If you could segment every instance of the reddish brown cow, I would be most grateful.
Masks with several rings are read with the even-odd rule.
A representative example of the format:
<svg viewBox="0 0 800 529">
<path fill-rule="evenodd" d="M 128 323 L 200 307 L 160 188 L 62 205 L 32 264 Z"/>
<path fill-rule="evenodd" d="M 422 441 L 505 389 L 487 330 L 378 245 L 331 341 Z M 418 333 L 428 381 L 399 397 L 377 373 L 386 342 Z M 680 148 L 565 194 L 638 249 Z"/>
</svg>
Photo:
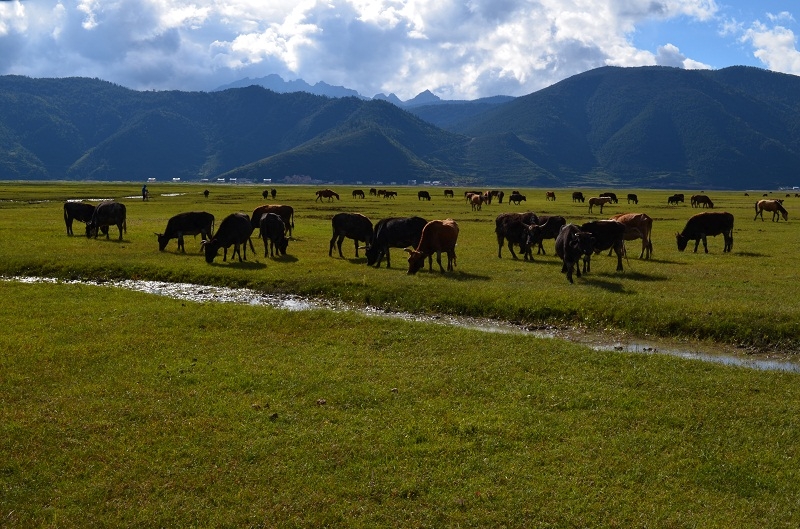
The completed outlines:
<svg viewBox="0 0 800 529">
<path fill-rule="evenodd" d="M 480 211 L 483 203 L 484 199 L 483 195 L 479 194 L 473 194 L 470 198 L 471 207 L 473 211 L 476 210 Z"/>
<path fill-rule="evenodd" d="M 546 194 L 546 200 L 549 201 L 551 200 L 554 201 L 556 200 L 556 196 L 554 192 L 550 191 L 547 191 Z"/>
<path fill-rule="evenodd" d="M 615 220 L 625 225 L 624 240 L 631 240 L 642 239 L 642 250 L 640 254 L 640 258 L 650 259 L 652 252 L 651 232 L 653 219 L 646 214 L 642 213 L 628 213 L 611 216 L 611 220 Z"/>
<path fill-rule="evenodd" d="M 456 255 L 455 251 L 459 230 L 457 223 L 452 219 L 434 220 L 427 223 L 423 229 L 419 244 L 415 250 L 407 249 L 409 268 L 407 273 L 413 275 L 423 266 L 426 256 L 429 260 L 429 270 L 432 271 L 431 255 L 435 252 L 437 256 L 437 262 L 442 273 L 446 272 L 441 263 L 441 253 L 446 251 L 448 259 L 447 271 L 453 271 L 456 264 Z"/>
</svg>

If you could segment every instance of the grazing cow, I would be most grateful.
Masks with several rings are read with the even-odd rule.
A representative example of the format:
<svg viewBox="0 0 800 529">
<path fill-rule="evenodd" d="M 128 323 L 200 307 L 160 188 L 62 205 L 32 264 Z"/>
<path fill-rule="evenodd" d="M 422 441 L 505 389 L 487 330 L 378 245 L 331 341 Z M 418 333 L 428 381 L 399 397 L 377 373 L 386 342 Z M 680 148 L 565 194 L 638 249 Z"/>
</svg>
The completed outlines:
<svg viewBox="0 0 800 529">
<path fill-rule="evenodd" d="M 355 244 L 355 255 L 358 259 L 359 241 L 364 241 L 368 247 L 371 243 L 373 235 L 373 223 L 365 216 L 358 213 L 337 213 L 332 219 L 332 227 L 333 235 L 330 241 L 329 252 L 329 256 L 331 256 L 335 242 L 338 247 L 339 256 L 343 258 L 342 247 L 343 239 L 348 238 L 353 239 Z"/>
<path fill-rule="evenodd" d="M 384 198 L 396 198 L 398 194 L 396 191 L 391 191 L 387 190 L 385 191 L 384 192 Z"/>
<path fill-rule="evenodd" d="M 394 217 L 382 219 L 375 224 L 371 244 L 366 247 L 367 266 L 376 265 L 378 268 L 385 255 L 388 269 L 390 266 L 390 257 L 389 248 L 399 248 L 416 247 L 419 243 L 422 231 L 427 222 L 423 217 Z"/>
<path fill-rule="evenodd" d="M 369 193 L 370 196 L 377 196 L 377 192 L 376 188 L 370 188 Z"/>
<path fill-rule="evenodd" d="M 713 209 L 714 205 L 710 198 L 706 195 L 698 194 L 699 195 L 694 195 L 690 198 L 691 206 L 694 207 L 707 207 Z"/>
<path fill-rule="evenodd" d="M 208 189 L 205 189 L 203 192 L 204 196 L 206 199 L 208 198 L 210 193 Z"/>
<path fill-rule="evenodd" d="M 556 196 L 555 193 L 551 191 L 547 191 L 546 194 L 546 201 L 550 201 L 550 200 L 554 201 L 556 200 Z"/>
<path fill-rule="evenodd" d="M 431 197 L 428 191 L 420 190 L 422 191 L 418 191 L 418 200 L 425 200 L 430 201 Z"/>
<path fill-rule="evenodd" d="M 327 198 L 330 203 L 334 197 L 338 200 L 340 199 L 339 194 L 329 189 L 323 189 L 316 192 L 317 197 L 315 201 L 322 201 L 323 198 Z"/>
<path fill-rule="evenodd" d="M 266 213 L 262 215 L 259 224 L 260 230 L 259 237 L 263 239 L 264 247 L 264 257 L 266 258 L 269 250 L 269 257 L 274 257 L 276 253 L 279 255 L 286 255 L 286 251 L 288 247 L 288 239 L 285 234 L 285 226 L 283 221 L 280 216 L 275 213 Z"/>
<path fill-rule="evenodd" d="M 240 247 L 244 247 L 244 260 L 246 260 L 247 243 L 249 243 L 253 254 L 255 251 L 250 237 L 254 229 L 248 216 L 243 213 L 234 213 L 224 218 L 217 231 L 211 239 L 201 243 L 205 256 L 206 262 L 210 264 L 218 254 L 218 249 L 223 248 L 223 261 L 227 261 L 227 252 L 229 247 L 233 244 L 232 258 L 238 254 L 240 263 L 243 259 Z"/>
<path fill-rule="evenodd" d="M 696 254 L 701 239 L 705 250 L 708 254 L 707 241 L 707 236 L 714 236 L 722 234 L 724 238 L 724 248 L 723 252 L 731 252 L 733 243 L 733 232 L 734 216 L 726 212 L 703 212 L 693 216 L 688 220 L 686 225 L 681 233 L 676 233 L 677 246 L 679 251 L 684 251 L 687 245 L 689 240 L 695 240 L 695 246 L 694 251 Z"/>
<path fill-rule="evenodd" d="M 579 202 L 583 203 L 585 201 L 585 197 L 581 191 L 574 191 L 572 194 L 572 201 L 575 202 Z"/>
<path fill-rule="evenodd" d="M 598 194 L 601 197 L 606 197 L 610 198 L 612 203 L 616 204 L 618 203 L 618 199 L 615 193 L 611 192 L 606 192 Z"/>
<path fill-rule="evenodd" d="M 527 244 L 531 247 L 535 245 L 538 247 L 537 254 L 546 254 L 542 243 L 544 239 L 556 239 L 560 231 L 562 226 L 566 225 L 566 221 L 564 217 L 560 216 L 541 216 L 536 223 L 531 224 L 528 231 L 528 235 Z"/>
<path fill-rule="evenodd" d="M 589 200 L 589 207 L 588 211 L 591 213 L 595 205 L 600 205 L 600 213 L 602 214 L 604 205 L 612 202 L 612 197 L 591 197 Z"/>
<path fill-rule="evenodd" d="M 357 189 L 352 191 L 352 198 L 359 198 L 364 199 L 365 195 L 364 191 L 360 189 Z"/>
<path fill-rule="evenodd" d="M 275 188 L 272 188 L 271 191 L 271 198 L 274 200 L 276 197 L 276 193 L 277 193 Z"/>
<path fill-rule="evenodd" d="M 510 212 L 508 213 L 502 213 L 497 216 L 495 221 L 496 225 L 495 231 L 498 243 L 498 258 L 502 258 L 502 250 L 505 240 L 508 239 L 508 245 L 514 259 L 518 259 L 513 250 L 513 244 L 519 244 L 522 252 L 527 246 L 527 241 L 524 241 L 513 233 L 509 234 L 509 227 L 516 224 L 527 225 L 535 224 L 539 221 L 536 214 L 532 212 L 520 213 Z M 516 228 L 511 228 L 512 233 Z"/>
<path fill-rule="evenodd" d="M 682 194 L 675 194 L 668 197 L 668 205 L 672 205 L 672 204 L 676 205 L 679 203 L 683 203 L 684 201 L 684 195 Z"/>
<path fill-rule="evenodd" d="M 642 250 L 640 254 L 640 259 L 650 259 L 652 252 L 652 246 L 651 235 L 653 219 L 646 214 L 642 213 L 629 213 L 614 215 L 610 220 L 615 220 L 625 225 L 624 241 L 628 241 L 642 238 Z"/>
<path fill-rule="evenodd" d="M 275 213 L 279 215 L 284 222 L 285 228 L 288 233 L 289 237 L 292 237 L 292 231 L 294 227 L 293 214 L 293 207 L 286 205 L 261 205 L 254 209 L 251 219 L 252 219 L 252 227 L 254 229 L 260 226 L 260 220 L 263 215 L 267 213 Z"/>
<path fill-rule="evenodd" d="M 482 198 L 483 202 L 490 205 L 492 201 L 493 195 L 488 191 L 487 191 L 482 194 Z"/>
<path fill-rule="evenodd" d="M 497 195 L 499 204 L 501 204 L 503 203 L 503 199 L 505 195 L 504 191 L 500 190 Z"/>
<path fill-rule="evenodd" d="M 86 225 L 86 234 L 87 238 L 96 237 L 101 229 L 105 234 L 108 240 L 109 234 L 108 230 L 102 230 L 102 228 L 116 225 L 119 230 L 119 240 L 122 240 L 123 231 L 127 232 L 126 221 L 126 208 L 124 204 L 113 201 L 107 201 L 99 204 L 95 209 L 90 220 Z"/>
<path fill-rule="evenodd" d="M 262 196 L 264 200 L 268 199 L 270 194 L 269 192 L 270 191 L 265 189 L 262 193 Z"/>
<path fill-rule="evenodd" d="M 788 222 L 788 213 L 782 205 L 783 200 L 760 200 L 755 203 L 755 209 L 756 213 L 753 220 L 761 216 L 763 222 L 763 210 L 773 212 L 773 221 L 780 221 L 780 216 L 782 215 L 784 220 Z"/>
<path fill-rule="evenodd" d="M 636 194 L 630 193 L 627 196 L 627 203 L 629 204 L 632 202 L 638 205 L 638 197 Z"/>
<path fill-rule="evenodd" d="M 556 253 L 562 260 L 562 267 L 561 272 L 566 274 L 567 279 L 570 283 L 574 283 L 572 276 L 574 268 L 577 272 L 577 276 L 581 278 L 580 259 L 586 255 L 591 255 L 594 248 L 594 239 L 591 233 L 582 231 L 579 227 L 573 224 L 568 224 L 561 227 L 555 243 Z"/>
<path fill-rule="evenodd" d="M 519 245 L 521 254 L 522 252 L 525 261 L 533 261 L 533 256 L 530 245 L 528 241 L 529 225 L 518 218 L 509 218 L 504 220 L 496 225 L 496 232 L 498 241 L 502 241 L 503 239 L 507 239 L 508 247 L 513 259 L 518 259 L 513 247 L 515 244 Z M 498 257 L 501 257 L 500 251 L 502 247 L 502 242 L 498 252 Z"/>
<path fill-rule="evenodd" d="M 525 196 L 515 192 L 510 195 L 508 199 L 509 203 L 513 203 L 516 205 L 520 205 L 521 200 L 522 201 L 526 201 L 526 197 Z"/>
<path fill-rule="evenodd" d="M 447 198 L 454 198 L 454 193 L 452 189 L 445 189 L 444 192 L 444 197 Z"/>
<path fill-rule="evenodd" d="M 405 250 L 409 253 L 408 262 L 409 266 L 407 274 L 413 275 L 423 266 L 426 256 L 429 262 L 429 269 L 432 273 L 432 265 L 431 256 L 436 253 L 436 259 L 442 273 L 446 272 L 441 262 L 441 253 L 446 251 L 448 260 L 447 265 L 447 271 L 453 271 L 456 264 L 456 255 L 455 251 L 459 230 L 457 223 L 452 219 L 434 220 L 427 223 L 423 229 L 419 243 L 414 250 Z"/>
<path fill-rule="evenodd" d="M 626 228 L 622 223 L 614 220 L 595 220 L 583 224 L 579 227 L 582 231 L 591 233 L 594 240 L 594 252 L 599 254 L 601 252 L 609 249 L 613 249 L 617 256 L 617 271 L 623 271 L 622 260 L 622 256 L 624 252 L 624 235 Z M 584 274 L 590 272 L 591 253 L 584 256 L 583 270 Z"/>
<path fill-rule="evenodd" d="M 185 254 L 184 235 L 191 235 L 195 236 L 200 234 L 203 241 L 210 239 L 213 233 L 215 217 L 211 214 L 206 212 L 187 212 L 178 214 L 170 218 L 163 234 L 156 233 L 157 238 L 160 251 L 164 251 L 169 241 L 174 238 L 177 238 L 178 249 Z"/>
<path fill-rule="evenodd" d="M 94 205 L 78 202 L 72 202 L 68 201 L 64 203 L 63 210 L 64 218 L 66 226 L 67 235 L 73 235 L 73 220 L 77 220 L 81 222 L 88 223 L 91 219 L 95 209 Z M 107 235 L 107 227 L 104 233 Z"/>
<path fill-rule="evenodd" d="M 483 195 L 479 194 L 473 194 L 470 199 L 471 207 L 473 211 L 477 210 L 480 211 L 482 207 L 482 204 L 484 200 Z"/>
</svg>

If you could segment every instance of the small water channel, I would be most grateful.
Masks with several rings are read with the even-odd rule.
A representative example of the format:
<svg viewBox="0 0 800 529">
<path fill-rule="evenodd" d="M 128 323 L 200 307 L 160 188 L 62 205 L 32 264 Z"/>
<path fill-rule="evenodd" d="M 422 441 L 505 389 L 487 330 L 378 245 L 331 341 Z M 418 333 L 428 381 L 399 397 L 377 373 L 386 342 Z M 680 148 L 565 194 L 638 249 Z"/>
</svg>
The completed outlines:
<svg viewBox="0 0 800 529">
<path fill-rule="evenodd" d="M 800 372 L 800 360 L 790 356 L 774 357 L 763 354 L 749 354 L 729 346 L 712 345 L 697 343 L 668 343 L 664 341 L 637 338 L 619 334 L 590 332 L 575 328 L 561 328 L 551 327 L 537 328 L 495 320 L 447 315 L 420 315 L 404 312 L 382 310 L 371 307 L 358 307 L 330 300 L 305 298 L 300 296 L 267 294 L 249 289 L 239 289 L 192 284 L 137 280 L 90 281 L 86 280 L 64 280 L 40 277 L 0 277 L 0 280 L 24 283 L 53 283 L 94 285 L 100 287 L 120 288 L 194 302 L 237 303 L 258 306 L 268 306 L 279 310 L 298 311 L 311 310 L 352 311 L 371 317 L 392 318 L 438 325 L 448 325 L 477 330 L 489 333 L 509 333 L 530 335 L 538 338 L 559 339 L 581 344 L 596 350 L 649 354 L 663 354 L 688 359 L 761 370 Z"/>
</svg>

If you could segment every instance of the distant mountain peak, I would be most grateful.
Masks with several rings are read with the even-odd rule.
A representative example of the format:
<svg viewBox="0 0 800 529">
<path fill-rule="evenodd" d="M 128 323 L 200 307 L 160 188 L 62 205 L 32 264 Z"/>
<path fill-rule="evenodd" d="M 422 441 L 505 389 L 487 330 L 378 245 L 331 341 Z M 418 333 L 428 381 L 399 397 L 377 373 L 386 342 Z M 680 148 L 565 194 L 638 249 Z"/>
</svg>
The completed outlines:
<svg viewBox="0 0 800 529">
<path fill-rule="evenodd" d="M 441 102 L 443 100 L 428 90 L 425 90 L 413 98 L 405 102 L 405 106 L 414 106 L 436 104 Z"/>
<path fill-rule="evenodd" d="M 247 77 L 219 87 L 213 91 L 220 91 L 233 88 L 243 88 L 249 86 L 258 85 L 278 93 L 306 92 L 311 94 L 337 98 L 346 97 L 356 97 L 362 99 L 366 99 L 356 91 L 342 86 L 338 86 L 330 85 L 322 81 L 318 82 L 312 86 L 302 79 L 287 81 L 277 74 L 270 74 L 264 77 L 252 79 Z"/>
</svg>

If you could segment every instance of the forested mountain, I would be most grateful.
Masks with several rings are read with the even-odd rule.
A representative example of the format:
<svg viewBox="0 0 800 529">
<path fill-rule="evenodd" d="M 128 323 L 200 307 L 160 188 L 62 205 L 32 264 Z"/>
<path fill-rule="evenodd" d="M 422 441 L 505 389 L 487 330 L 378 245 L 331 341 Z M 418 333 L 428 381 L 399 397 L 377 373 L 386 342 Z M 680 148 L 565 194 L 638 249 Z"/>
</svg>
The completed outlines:
<svg viewBox="0 0 800 529">
<path fill-rule="evenodd" d="M 352 183 L 356 182 L 430 180 L 479 185 L 544 186 L 600 185 L 693 188 L 770 188 L 800 183 L 800 79 L 796 77 L 748 67 L 691 71 L 660 67 L 626 68 L 605 67 L 580 74 L 537 92 L 505 102 L 492 100 L 415 107 L 412 114 L 384 101 L 350 97 L 332 98 L 302 93 L 279 94 L 255 85 L 216 92 L 137 92 L 95 78 L 35 79 L 18 76 L 0 76 L 0 179 L 140 180 L 239 178 Z"/>
</svg>

